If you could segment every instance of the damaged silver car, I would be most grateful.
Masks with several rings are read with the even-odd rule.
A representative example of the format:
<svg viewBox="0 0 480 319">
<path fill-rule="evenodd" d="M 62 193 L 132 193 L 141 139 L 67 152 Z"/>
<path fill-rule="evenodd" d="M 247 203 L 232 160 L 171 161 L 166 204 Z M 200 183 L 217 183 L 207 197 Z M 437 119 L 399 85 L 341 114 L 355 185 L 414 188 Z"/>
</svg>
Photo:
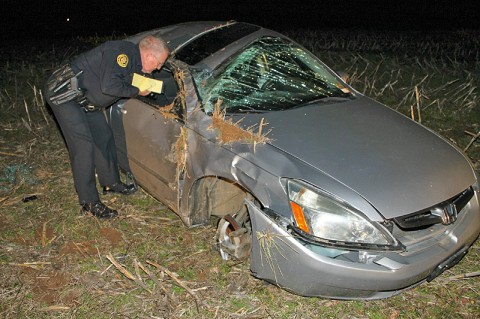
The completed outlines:
<svg viewBox="0 0 480 319">
<path fill-rule="evenodd" d="M 166 27 L 133 36 L 128 40 L 136 42 L 148 33 L 162 36 L 167 41 L 172 53 L 163 70 L 152 75 L 164 82 L 164 94 L 119 101 L 110 109 L 109 118 L 116 140 L 120 165 L 126 172 L 131 172 L 142 187 L 177 213 L 188 227 L 209 224 L 212 218 L 218 218 L 217 242 L 222 258 L 248 258 L 253 275 L 300 295 L 347 299 L 371 299 L 386 298 L 425 281 L 430 281 L 461 260 L 480 233 L 479 179 L 466 156 L 442 137 L 399 113 L 357 92 L 306 49 L 279 33 L 253 25 L 243 23 L 193 22 Z"/>
</svg>

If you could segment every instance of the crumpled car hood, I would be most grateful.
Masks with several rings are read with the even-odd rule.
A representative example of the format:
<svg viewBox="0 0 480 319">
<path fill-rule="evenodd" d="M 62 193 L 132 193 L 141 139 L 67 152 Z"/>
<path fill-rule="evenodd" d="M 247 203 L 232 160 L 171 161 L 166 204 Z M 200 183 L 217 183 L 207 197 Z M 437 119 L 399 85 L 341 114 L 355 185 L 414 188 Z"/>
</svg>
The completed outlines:
<svg viewBox="0 0 480 319">
<path fill-rule="evenodd" d="M 415 212 L 435 205 L 456 195 L 470 186 L 475 182 L 475 176 L 467 159 L 457 150 L 443 139 L 424 127 L 396 112 L 368 98 L 361 97 L 351 101 L 330 104 L 318 103 L 290 110 L 246 116 L 244 126 L 254 122 L 263 116 L 271 129 L 270 144 L 279 149 L 331 176 L 359 194 L 372 204 L 385 218 L 391 218 Z M 308 181 L 310 176 L 294 176 Z"/>
</svg>

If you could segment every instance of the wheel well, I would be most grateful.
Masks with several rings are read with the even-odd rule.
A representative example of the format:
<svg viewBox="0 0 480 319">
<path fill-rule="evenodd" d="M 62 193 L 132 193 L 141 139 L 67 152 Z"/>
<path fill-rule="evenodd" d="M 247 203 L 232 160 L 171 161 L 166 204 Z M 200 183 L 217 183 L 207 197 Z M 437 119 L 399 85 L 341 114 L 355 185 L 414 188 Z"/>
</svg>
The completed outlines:
<svg viewBox="0 0 480 319">
<path fill-rule="evenodd" d="M 255 200 L 254 196 L 239 184 L 216 176 L 210 176 L 197 180 L 192 188 L 191 194 L 189 198 L 190 216 L 193 225 L 204 224 L 208 224 L 211 216 L 223 217 L 228 214 L 233 215 L 246 210 L 245 199 Z"/>
</svg>

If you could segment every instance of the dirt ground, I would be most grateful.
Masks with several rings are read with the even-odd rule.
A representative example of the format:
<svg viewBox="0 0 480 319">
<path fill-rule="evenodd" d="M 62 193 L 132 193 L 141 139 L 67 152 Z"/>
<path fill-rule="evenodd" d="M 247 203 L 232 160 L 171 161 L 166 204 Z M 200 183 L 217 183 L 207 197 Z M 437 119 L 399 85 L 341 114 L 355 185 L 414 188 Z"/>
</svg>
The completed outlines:
<svg viewBox="0 0 480 319">
<path fill-rule="evenodd" d="M 90 216 L 80 215 L 69 174 L 66 153 L 60 152 L 50 172 L 32 168 L 32 176 L 44 176 L 31 185 L 21 180 L 16 191 L 1 198 L 2 203 L 0 225 L 1 237 L 0 256 L 1 260 L 0 309 L 2 317 L 11 318 L 71 317 L 78 318 L 142 318 L 213 317 L 213 313 L 222 313 L 220 301 L 225 293 L 231 296 L 245 294 L 246 288 L 262 284 L 250 276 L 245 265 L 237 262 L 223 263 L 211 246 L 214 233 L 213 226 L 187 230 L 175 215 L 142 191 L 129 197 L 121 198 L 114 196 L 104 197 L 106 201 L 121 211 L 121 217 L 111 221 L 102 221 Z M 21 192 L 29 189 L 28 196 Z M 18 172 L 16 178 L 22 178 Z M 56 185 L 50 187 L 53 180 Z"/>
</svg>

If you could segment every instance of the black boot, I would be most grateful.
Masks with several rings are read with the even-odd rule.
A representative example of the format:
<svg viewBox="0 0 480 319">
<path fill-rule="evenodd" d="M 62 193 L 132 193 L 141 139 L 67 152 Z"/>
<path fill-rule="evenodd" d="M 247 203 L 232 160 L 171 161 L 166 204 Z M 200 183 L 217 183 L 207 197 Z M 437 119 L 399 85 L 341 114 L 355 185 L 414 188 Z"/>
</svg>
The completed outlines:
<svg viewBox="0 0 480 319">
<path fill-rule="evenodd" d="M 101 218 L 106 218 L 104 219 L 113 218 L 117 216 L 118 216 L 118 212 L 108 207 L 98 200 L 97 202 L 87 203 L 82 204 L 82 212 L 85 213 L 89 213 L 96 217 Z"/>
<path fill-rule="evenodd" d="M 128 185 L 120 182 L 112 185 L 106 186 L 103 187 L 103 193 L 104 195 L 108 193 L 108 192 L 117 193 L 124 195 L 128 195 L 132 194 L 137 191 L 138 188 L 137 188 L 136 184 L 130 184 Z"/>
</svg>

